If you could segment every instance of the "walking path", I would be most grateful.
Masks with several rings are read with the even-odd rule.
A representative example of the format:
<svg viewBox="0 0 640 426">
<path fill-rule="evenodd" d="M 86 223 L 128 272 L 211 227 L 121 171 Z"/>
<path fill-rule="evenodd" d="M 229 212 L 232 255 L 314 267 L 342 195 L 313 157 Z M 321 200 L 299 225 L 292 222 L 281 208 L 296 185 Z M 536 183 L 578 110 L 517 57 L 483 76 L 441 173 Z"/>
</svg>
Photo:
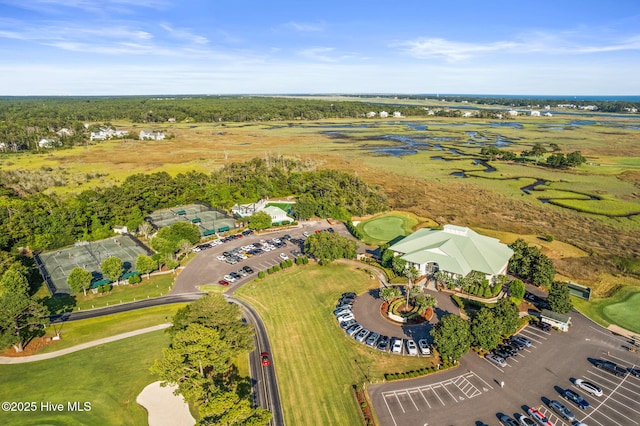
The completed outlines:
<svg viewBox="0 0 640 426">
<path fill-rule="evenodd" d="M 149 327 L 142 329 L 116 335 L 81 344 L 49 353 L 40 354 L 22 357 L 0 357 L 0 364 L 16 364 L 32 362 L 49 359 L 75 352 L 88 348 L 115 341 L 151 332 L 165 329 L 171 326 L 171 323 L 167 323 Z"/>
</svg>

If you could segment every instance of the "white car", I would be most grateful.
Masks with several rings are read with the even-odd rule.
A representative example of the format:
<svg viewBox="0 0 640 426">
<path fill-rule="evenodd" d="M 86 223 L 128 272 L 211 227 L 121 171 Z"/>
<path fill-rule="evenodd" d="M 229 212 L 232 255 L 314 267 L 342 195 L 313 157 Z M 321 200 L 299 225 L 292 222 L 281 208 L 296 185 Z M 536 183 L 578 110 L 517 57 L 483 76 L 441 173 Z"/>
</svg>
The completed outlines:
<svg viewBox="0 0 640 426">
<path fill-rule="evenodd" d="M 280 253 L 279 257 L 283 260 L 285 261 L 289 260 L 288 254 L 287 256 L 285 253 Z"/>
<path fill-rule="evenodd" d="M 348 313 L 337 317 L 338 322 L 340 323 L 352 320 L 355 320 L 355 318 L 353 314 L 352 313 Z"/>
<path fill-rule="evenodd" d="M 232 283 L 236 281 L 236 279 L 230 275 L 226 275 L 222 278 L 225 278 L 223 279 Z"/>
<path fill-rule="evenodd" d="M 222 261 L 226 261 L 226 257 L 222 255 L 218 255 L 216 258 L 217 260 Z"/>
<path fill-rule="evenodd" d="M 414 340 L 410 339 L 409 338 L 406 342 L 407 351 L 409 355 L 416 356 L 418 355 L 418 351 L 417 346 Z"/>
<path fill-rule="evenodd" d="M 305 231 L 306 232 L 303 232 L 304 237 L 308 237 L 311 235 L 309 233 Z"/>
<path fill-rule="evenodd" d="M 426 340 L 428 339 L 420 339 L 418 342 L 418 344 L 420 351 L 422 355 L 431 355 L 431 353 L 428 341 Z"/>
<path fill-rule="evenodd" d="M 519 423 L 523 426 L 536 426 L 536 423 L 528 417 L 522 414 L 520 414 L 518 418 Z"/>
<path fill-rule="evenodd" d="M 403 343 L 403 339 L 398 338 L 394 338 L 392 348 L 392 352 L 395 353 L 402 353 Z"/>
<path fill-rule="evenodd" d="M 587 381 L 583 381 L 582 379 L 576 379 L 574 383 L 576 386 L 597 397 L 599 397 L 603 395 L 602 389 L 596 385 L 592 383 Z"/>
<path fill-rule="evenodd" d="M 275 243 L 281 243 L 281 240 L 278 238 L 272 238 L 272 242 Z"/>
<path fill-rule="evenodd" d="M 190 250 L 193 252 L 199 252 L 202 250 L 198 247 L 194 247 Z"/>
<path fill-rule="evenodd" d="M 497 355 L 490 353 L 489 353 L 485 355 L 485 359 L 486 359 L 492 363 L 500 367 L 505 368 L 507 365 L 506 361 L 501 357 Z"/>
</svg>

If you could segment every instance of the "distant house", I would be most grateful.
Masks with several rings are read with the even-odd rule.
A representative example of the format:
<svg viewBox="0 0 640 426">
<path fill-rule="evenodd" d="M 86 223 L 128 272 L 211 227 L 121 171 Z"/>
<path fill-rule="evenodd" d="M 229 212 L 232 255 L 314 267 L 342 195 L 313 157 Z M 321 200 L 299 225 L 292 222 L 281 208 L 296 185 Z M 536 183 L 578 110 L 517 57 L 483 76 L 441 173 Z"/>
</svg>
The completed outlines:
<svg viewBox="0 0 640 426">
<path fill-rule="evenodd" d="M 176 118 L 169 118 L 167 121 L 170 123 L 174 123 L 176 122 Z"/>
<path fill-rule="evenodd" d="M 114 233 L 120 234 L 124 234 L 128 233 L 128 229 L 127 226 L 115 226 L 113 229 Z"/>
<path fill-rule="evenodd" d="M 472 117 L 474 114 L 471 112 L 467 112 L 469 111 L 462 113 L 462 117 L 469 118 L 467 117 Z"/>
<path fill-rule="evenodd" d="M 267 206 L 268 200 L 262 199 L 255 203 L 243 204 L 242 205 L 238 204 L 234 205 L 231 209 L 232 213 L 244 218 L 244 217 L 248 217 L 257 212 L 262 211 L 268 214 L 271 218 L 273 223 L 281 223 L 284 221 L 294 222 L 294 219 L 288 216 L 284 210 L 275 206 Z"/>
<path fill-rule="evenodd" d="M 531 116 L 534 117 L 540 117 L 541 115 L 540 111 L 534 110 L 533 109 L 530 113 Z"/>
<path fill-rule="evenodd" d="M 64 127 L 56 132 L 57 135 L 61 137 L 65 137 L 73 135 L 73 131 Z"/>
<path fill-rule="evenodd" d="M 560 314 L 546 309 L 541 310 L 540 318 L 541 322 L 546 323 L 559 330 L 565 332 L 569 331 L 569 328 L 571 324 L 571 317 L 567 315 Z"/>
<path fill-rule="evenodd" d="M 518 114 L 519 113 L 515 110 L 511 110 L 507 111 L 507 114 L 513 117 L 517 116 Z"/>
<path fill-rule="evenodd" d="M 52 148 L 60 144 L 55 139 L 47 138 L 43 138 L 38 142 L 38 146 L 41 148 Z"/>
<path fill-rule="evenodd" d="M 543 114 L 544 116 L 548 117 L 552 117 L 552 113 L 548 112 L 547 112 Z"/>
<path fill-rule="evenodd" d="M 123 130 L 118 130 L 110 128 L 101 128 L 100 130 L 90 133 L 90 141 L 99 140 L 104 140 L 123 137 L 127 135 L 129 131 Z"/>
<path fill-rule="evenodd" d="M 389 114 L 385 111 L 381 111 L 379 114 L 380 118 L 387 118 Z"/>
<path fill-rule="evenodd" d="M 489 281 L 494 281 L 496 276 L 506 274 L 509 260 L 513 254 L 513 250 L 506 245 L 501 243 L 497 239 L 481 235 L 468 228 L 447 224 L 442 230 L 422 228 L 388 248 L 407 262 L 407 267 L 414 266 L 420 274 L 433 276 L 436 272 L 441 271 L 446 273 L 453 277 L 466 276 L 473 271 L 483 273 Z"/>
<path fill-rule="evenodd" d="M 371 112 L 367 112 L 366 115 L 367 118 L 372 118 L 376 116 L 377 115 L 376 112 L 370 111 Z"/>
<path fill-rule="evenodd" d="M 162 132 L 155 132 L 147 130 L 141 130 L 139 134 L 139 139 L 142 140 L 164 140 L 166 135 Z"/>
<path fill-rule="evenodd" d="M 393 117 L 396 118 L 401 118 L 405 117 L 400 113 L 402 112 L 396 111 L 394 112 L 393 113 Z"/>
</svg>

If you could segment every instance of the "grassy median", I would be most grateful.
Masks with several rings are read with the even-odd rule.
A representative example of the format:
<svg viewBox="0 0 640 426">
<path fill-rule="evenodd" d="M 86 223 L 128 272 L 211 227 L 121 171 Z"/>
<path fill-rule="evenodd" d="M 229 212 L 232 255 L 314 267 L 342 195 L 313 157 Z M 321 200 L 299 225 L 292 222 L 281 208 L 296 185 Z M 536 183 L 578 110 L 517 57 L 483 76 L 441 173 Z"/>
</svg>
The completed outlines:
<svg viewBox="0 0 640 426">
<path fill-rule="evenodd" d="M 376 287 L 377 281 L 371 280 L 368 274 L 346 265 L 331 265 L 327 266 L 307 265 L 280 272 L 261 281 L 249 283 L 238 290 L 235 295 L 251 304 L 258 310 L 267 328 L 273 351 L 273 364 L 277 374 L 286 422 L 293 425 L 348 425 L 361 423 L 359 409 L 351 391 L 351 385 L 365 382 L 368 374 L 373 381 L 381 381 L 384 373 L 410 371 L 430 365 L 431 359 L 407 357 L 383 353 L 356 342 L 339 328 L 332 313 L 337 300 L 343 292 L 350 291 L 361 293 Z"/>
</svg>

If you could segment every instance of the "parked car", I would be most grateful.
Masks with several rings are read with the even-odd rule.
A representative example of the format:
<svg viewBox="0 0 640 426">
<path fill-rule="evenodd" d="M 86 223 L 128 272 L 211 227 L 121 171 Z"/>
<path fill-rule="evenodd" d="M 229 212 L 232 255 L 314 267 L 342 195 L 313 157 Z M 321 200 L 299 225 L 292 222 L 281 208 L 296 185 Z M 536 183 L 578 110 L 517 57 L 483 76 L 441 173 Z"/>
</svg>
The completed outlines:
<svg viewBox="0 0 640 426">
<path fill-rule="evenodd" d="M 409 338 L 406 342 L 407 352 L 409 355 L 416 356 L 418 355 L 418 349 L 416 344 L 414 340 L 410 339 Z"/>
<path fill-rule="evenodd" d="M 576 379 L 574 383 L 576 386 L 584 390 L 594 396 L 599 397 L 603 395 L 603 392 L 601 388 L 594 384 L 590 382 L 582 380 L 583 379 Z"/>
<path fill-rule="evenodd" d="M 354 324 L 358 324 L 357 323 L 355 319 L 351 319 L 353 320 L 345 321 L 342 322 L 338 324 L 340 324 L 340 328 L 344 328 L 346 330 Z"/>
<path fill-rule="evenodd" d="M 532 419 L 527 416 L 523 414 L 519 414 L 518 419 L 520 425 L 525 426 L 536 426 L 536 424 Z"/>
<path fill-rule="evenodd" d="M 614 363 L 610 361 L 600 360 L 594 360 L 594 365 L 598 368 L 620 377 L 624 377 L 627 373 L 627 369 L 621 367 Z"/>
<path fill-rule="evenodd" d="M 380 335 L 378 333 L 374 332 L 372 332 L 368 337 L 366 340 L 366 344 L 371 347 L 375 346 Z"/>
<path fill-rule="evenodd" d="M 222 278 L 225 278 L 223 279 L 232 283 L 236 281 L 236 280 L 233 276 L 229 275 L 226 275 Z"/>
<path fill-rule="evenodd" d="M 341 295 L 342 298 L 354 298 L 356 297 L 356 293 L 350 292 L 346 292 Z"/>
<path fill-rule="evenodd" d="M 517 355 L 517 350 L 514 348 L 508 345 L 500 344 L 502 345 L 498 345 L 497 349 L 501 351 L 503 351 L 507 353 L 511 356 L 513 356 Z"/>
<path fill-rule="evenodd" d="M 229 275 L 236 279 L 236 280 L 242 278 L 241 275 L 236 272 L 231 272 Z"/>
<path fill-rule="evenodd" d="M 377 349 L 384 351 L 387 351 L 389 348 L 389 337 L 385 335 L 381 335 L 379 339 L 378 338 Z"/>
<path fill-rule="evenodd" d="M 399 338 L 394 338 L 393 342 L 392 343 L 392 347 L 391 351 L 394 353 L 402 353 L 403 343 L 403 339 Z"/>
<path fill-rule="evenodd" d="M 527 347 L 531 347 L 532 344 L 530 340 L 525 337 L 517 335 L 515 335 L 510 338 L 513 340 L 515 340 L 514 339 L 520 342 L 526 346 Z"/>
<path fill-rule="evenodd" d="M 371 332 L 367 329 L 365 328 L 362 328 L 358 333 L 355 338 L 358 342 L 364 342 L 367 337 L 370 333 Z"/>
<path fill-rule="evenodd" d="M 247 265 L 242 268 L 245 272 L 249 274 L 253 274 L 254 272 L 254 270 L 250 267 Z"/>
<path fill-rule="evenodd" d="M 344 308 L 340 308 L 335 310 L 334 313 L 335 316 L 338 317 L 352 313 L 351 309 L 348 307 Z"/>
<path fill-rule="evenodd" d="M 499 418 L 499 420 L 503 425 L 508 426 L 518 426 L 518 422 L 516 420 L 505 414 L 502 414 Z"/>
<path fill-rule="evenodd" d="M 556 400 L 551 400 L 548 405 L 555 412 L 561 417 L 571 422 L 571 421 L 575 420 L 575 416 L 565 405 L 560 402 Z"/>
<path fill-rule="evenodd" d="M 269 354 L 266 352 L 262 352 L 261 355 L 261 360 L 262 366 L 269 366 L 270 364 Z"/>
<path fill-rule="evenodd" d="M 640 369 L 638 368 L 629 368 L 628 370 L 629 374 L 633 375 L 635 377 L 640 377 Z"/>
<path fill-rule="evenodd" d="M 427 339 L 421 339 L 419 340 L 418 341 L 418 347 L 419 345 L 420 353 L 423 355 L 431 355 L 431 351 Z"/>
<path fill-rule="evenodd" d="M 288 254 L 287 256 L 285 253 L 280 253 L 279 257 L 283 260 L 285 260 L 283 261 L 289 260 Z"/>
<path fill-rule="evenodd" d="M 540 425 L 545 426 L 554 426 L 554 424 L 541 412 L 537 409 L 531 406 L 528 410 L 528 415 Z"/>
<path fill-rule="evenodd" d="M 217 260 L 222 261 L 226 261 L 226 257 L 223 255 L 218 255 L 216 258 Z"/>
<path fill-rule="evenodd" d="M 493 354 L 500 357 L 504 359 L 507 359 L 511 357 L 511 354 L 508 352 L 497 348 L 492 350 L 492 354 Z"/>
<path fill-rule="evenodd" d="M 582 396 L 570 389 L 565 389 L 563 393 L 563 397 L 572 402 L 576 404 L 579 408 L 584 409 L 586 409 L 590 407 L 590 405 Z"/>
<path fill-rule="evenodd" d="M 551 330 L 551 326 L 550 325 L 539 320 L 532 319 L 529 323 L 534 326 L 546 332 L 548 332 Z"/>
<path fill-rule="evenodd" d="M 518 351 L 522 350 L 527 346 L 522 342 L 516 339 L 510 338 L 508 339 L 504 339 L 503 343 L 513 348 Z"/>
<path fill-rule="evenodd" d="M 303 232 L 303 236 L 305 237 L 309 237 L 310 233 L 309 235 L 309 232 L 305 232 L 307 231 Z"/>
<path fill-rule="evenodd" d="M 485 355 L 485 359 L 498 366 L 504 368 L 508 365 L 507 364 L 504 358 L 499 356 L 492 353 L 489 353 Z"/>
<path fill-rule="evenodd" d="M 346 331 L 349 336 L 353 336 L 363 329 L 363 326 L 357 323 L 347 329 Z"/>
<path fill-rule="evenodd" d="M 218 284 L 225 286 L 228 286 L 230 284 L 229 281 L 225 280 L 220 280 L 219 279 Z"/>
<path fill-rule="evenodd" d="M 353 314 L 351 313 L 350 313 L 337 317 L 338 322 L 340 323 L 351 320 L 355 320 L 355 318 Z"/>
</svg>

